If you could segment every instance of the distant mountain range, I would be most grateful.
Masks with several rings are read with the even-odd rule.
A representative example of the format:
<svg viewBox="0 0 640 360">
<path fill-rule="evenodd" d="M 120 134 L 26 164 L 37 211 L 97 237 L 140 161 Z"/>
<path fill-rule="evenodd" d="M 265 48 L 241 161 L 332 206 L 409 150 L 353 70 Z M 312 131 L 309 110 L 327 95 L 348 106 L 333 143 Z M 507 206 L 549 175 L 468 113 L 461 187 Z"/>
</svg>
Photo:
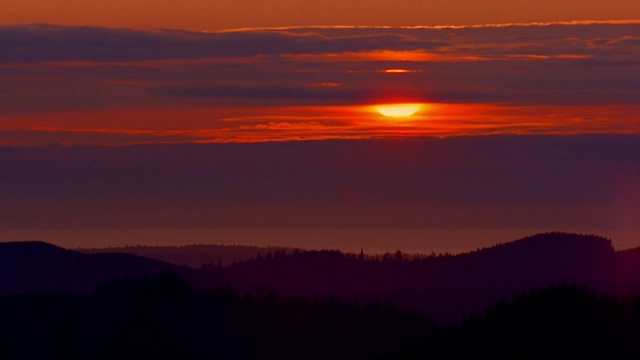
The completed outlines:
<svg viewBox="0 0 640 360">
<path fill-rule="evenodd" d="M 197 286 L 213 286 L 217 281 L 213 275 L 203 273 L 194 269 L 144 257 L 121 253 L 86 254 L 68 250 L 42 242 L 12 242 L 8 243 L 0 243 L 0 295 L 47 291 L 68 291 L 88 293 L 94 291 L 98 284 L 108 281 L 129 278 L 141 277 L 145 275 L 155 275 L 167 272 L 175 273 Z"/>
<path fill-rule="evenodd" d="M 205 265 L 215 265 L 228 266 L 233 263 L 248 260 L 255 257 L 259 254 L 265 254 L 268 252 L 280 252 L 291 253 L 296 249 L 283 247 L 262 247 L 235 245 L 201 245 L 171 246 L 133 246 L 92 249 L 76 249 L 80 252 L 89 254 L 110 253 L 127 253 L 151 258 L 183 266 L 187 266 L 195 268 L 199 268 Z"/>
<path fill-rule="evenodd" d="M 334 251 L 291 251 L 287 249 L 244 249 L 257 254 L 247 260 L 238 261 L 229 266 L 222 267 L 215 263 L 196 269 L 130 254 L 101 253 L 88 254 L 67 250 L 43 243 L 0 243 L 0 294 L 12 294 L 25 292 L 49 290 L 89 291 L 102 281 L 168 272 L 176 273 L 197 287 L 229 286 L 241 291 L 252 292 L 269 289 L 282 295 L 321 298 L 336 296 L 348 301 L 392 303 L 404 309 L 415 310 L 442 321 L 455 320 L 472 313 L 479 313 L 498 301 L 510 299 L 513 295 L 548 285 L 569 282 L 616 294 L 640 293 L 640 249 L 615 252 L 609 239 L 596 236 L 559 233 L 546 233 L 460 255 L 445 255 L 408 259 L 400 253 L 384 255 L 374 258 Z M 210 252 L 205 256 L 216 256 Z"/>
</svg>

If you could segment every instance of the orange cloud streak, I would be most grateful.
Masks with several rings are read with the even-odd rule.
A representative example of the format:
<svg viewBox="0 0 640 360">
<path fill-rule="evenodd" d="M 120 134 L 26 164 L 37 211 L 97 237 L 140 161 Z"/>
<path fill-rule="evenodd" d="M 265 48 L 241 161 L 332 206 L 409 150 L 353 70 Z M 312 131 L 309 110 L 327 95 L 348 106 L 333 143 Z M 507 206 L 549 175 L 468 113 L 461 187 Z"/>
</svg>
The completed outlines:
<svg viewBox="0 0 640 360">
<path fill-rule="evenodd" d="M 193 108 L 169 110 L 125 110 L 91 113 L 3 116 L 0 131 L 0 144 L 17 143 L 14 132 L 23 131 L 22 144 L 29 145 L 30 131 L 40 135 L 30 145 L 42 145 L 41 141 L 67 143 L 91 143 L 91 140 L 55 140 L 63 133 L 109 134 L 117 138 L 117 144 L 129 143 L 178 142 L 255 142 L 330 139 L 356 139 L 396 137 L 513 134 L 578 134 L 601 133 L 640 134 L 640 125 L 632 114 L 640 113 L 640 106 L 527 106 L 515 107 L 496 104 L 425 104 L 424 108 L 416 114 L 401 120 L 391 120 L 377 113 L 372 105 L 350 106 L 314 106 L 254 108 L 247 113 L 247 109 L 227 108 Z M 102 143 L 108 143 L 110 139 L 102 139 Z M 87 127 L 89 115 L 91 127 Z"/>
<path fill-rule="evenodd" d="M 328 62 L 364 62 L 368 61 L 417 62 L 448 62 L 471 61 L 477 61 L 488 60 L 488 58 L 477 56 L 473 56 L 457 54 L 446 54 L 432 53 L 420 50 L 412 51 L 401 51 L 381 50 L 379 51 L 357 52 L 331 53 L 319 54 L 302 54 L 282 55 L 282 57 L 296 60 L 297 61 L 312 61 L 317 62 L 321 61 Z"/>
</svg>

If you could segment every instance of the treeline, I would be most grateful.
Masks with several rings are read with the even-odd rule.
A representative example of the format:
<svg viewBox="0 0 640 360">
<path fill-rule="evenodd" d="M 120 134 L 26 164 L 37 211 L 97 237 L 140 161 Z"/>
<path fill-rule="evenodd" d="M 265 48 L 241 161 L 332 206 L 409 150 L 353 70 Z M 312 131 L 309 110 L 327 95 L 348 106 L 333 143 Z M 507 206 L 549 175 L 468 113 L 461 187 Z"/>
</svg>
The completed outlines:
<svg viewBox="0 0 640 360">
<path fill-rule="evenodd" d="M 582 358 L 634 359 L 640 357 L 640 297 L 617 297 L 599 294 L 582 287 L 566 284 L 536 290 L 494 305 L 483 315 L 477 315 L 454 325 L 438 325 L 419 314 L 400 311 L 391 306 L 348 304 L 336 299 L 310 300 L 283 298 L 269 291 L 241 295 L 229 289 L 197 291 L 174 275 L 166 274 L 160 276 L 102 284 L 93 295 L 65 293 L 43 293 L 0 298 L 0 359 L 62 358 L 67 359 L 311 359 L 433 359 L 470 357 L 499 359 Z"/>
<path fill-rule="evenodd" d="M 565 283 L 558 286 L 547 287 L 516 296 L 511 302 L 501 302 L 493 306 L 482 316 L 474 316 L 463 321 L 457 326 L 431 333 L 429 337 L 390 355 L 388 359 L 465 358 L 510 359 L 542 359 L 546 358 L 585 359 L 640 359 L 640 297 L 625 296 L 620 298 L 612 295 L 601 294 L 586 288 Z"/>
<path fill-rule="evenodd" d="M 172 263 L 178 265 L 188 266 L 194 268 L 208 267 L 227 266 L 233 263 L 244 261 L 253 258 L 258 254 L 262 252 L 268 252 L 291 253 L 295 249 L 282 247 L 263 247 L 236 245 L 201 245 L 169 246 L 148 246 L 140 245 L 121 247 L 113 247 L 98 249 L 76 249 L 77 251 L 89 254 L 104 253 L 127 253 L 156 259 Z"/>
<path fill-rule="evenodd" d="M 608 239 L 592 236 L 558 233 L 548 233 L 522 239 L 518 241 L 456 256 L 434 255 L 423 258 L 408 257 L 400 252 L 369 258 L 364 253 L 352 254 L 337 251 L 273 252 L 223 268 L 213 266 L 206 269 L 234 288 L 248 291 L 264 285 L 286 296 L 318 297 L 335 296 L 350 300 L 391 302 L 402 308 L 417 311 L 443 322 L 460 319 L 473 311 L 482 312 L 491 304 L 520 292 L 566 281 L 587 285 L 604 291 L 630 290 L 636 289 L 635 284 L 622 278 L 636 271 L 619 269 L 616 255 Z"/>
<path fill-rule="evenodd" d="M 54 358 L 77 359 L 364 359 L 385 354 L 410 340 L 423 337 L 436 327 L 433 322 L 418 314 L 400 311 L 392 306 L 347 304 L 337 299 L 307 300 L 296 298 L 283 299 L 271 291 L 260 291 L 252 295 L 241 295 L 228 288 L 199 292 L 173 274 L 164 274 L 160 276 L 102 284 L 92 296 L 68 293 L 42 293 L 0 298 L 0 359 L 35 359 Z"/>
<path fill-rule="evenodd" d="M 253 292 L 261 287 L 271 289 L 286 297 L 322 298 L 337 297 L 348 302 L 358 301 L 363 304 L 379 302 L 391 303 L 403 309 L 416 311 L 442 322 L 457 321 L 474 312 L 481 313 L 498 301 L 529 290 L 563 282 L 581 284 L 600 291 L 618 294 L 640 293 L 640 251 L 615 252 L 609 239 L 592 236 L 557 233 L 548 233 L 470 253 L 453 256 L 432 256 L 425 258 L 411 258 L 400 252 L 372 258 L 363 254 L 347 254 L 336 251 L 276 251 L 228 266 L 216 264 L 203 270 L 184 267 L 130 254 L 84 254 L 63 249 L 43 243 L 14 243 L 0 244 L 0 294 L 17 294 L 27 292 L 57 290 L 91 293 L 97 284 L 107 281 L 170 271 L 178 274 L 199 290 L 229 286 L 241 292 Z"/>
</svg>

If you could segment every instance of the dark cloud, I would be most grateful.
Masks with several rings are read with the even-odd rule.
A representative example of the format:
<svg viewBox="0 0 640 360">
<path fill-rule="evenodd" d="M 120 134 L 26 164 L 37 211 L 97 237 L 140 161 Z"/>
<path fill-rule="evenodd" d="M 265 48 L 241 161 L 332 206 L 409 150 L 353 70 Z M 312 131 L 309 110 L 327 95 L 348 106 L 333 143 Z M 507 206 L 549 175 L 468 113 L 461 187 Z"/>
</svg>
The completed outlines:
<svg viewBox="0 0 640 360">
<path fill-rule="evenodd" d="M 285 86 L 278 87 L 260 86 L 227 86 L 187 85 L 183 86 L 165 87 L 150 89 L 154 93 L 169 96 L 174 96 L 192 99 L 236 99 L 253 100 L 247 106 L 271 104 L 285 105 L 293 103 L 297 105 L 329 104 L 336 105 L 350 105 L 384 101 L 420 102 L 425 101 L 462 102 L 468 103 L 503 100 L 490 94 L 459 91 L 460 92 L 437 92 L 421 89 L 393 89 L 393 91 L 382 89 L 375 89 L 364 87 L 327 87 L 303 86 L 299 87 Z"/>
<path fill-rule="evenodd" d="M 264 30 L 210 33 L 167 30 L 147 31 L 85 27 L 65 27 L 45 25 L 0 27 L 0 62 L 60 61 L 132 61 L 201 58 L 247 57 L 261 55 L 312 54 L 372 51 L 379 50 L 426 50 L 434 52 L 457 52 L 495 56 L 503 54 L 555 54 L 562 53 L 599 55 L 602 49 L 586 47 L 589 43 L 609 47 L 615 45 L 631 51 L 638 46 L 638 38 L 631 35 L 640 32 L 640 24 L 589 24 L 567 25 L 558 24 L 545 26 L 526 26 L 518 25 L 498 27 L 426 28 L 306 28 L 276 30 Z"/>
<path fill-rule="evenodd" d="M 154 143 L 173 143 L 190 142 L 207 139 L 206 137 L 199 136 L 195 135 L 156 133 L 149 131 L 129 131 L 131 132 L 101 130 L 101 131 L 80 130 L 72 131 L 63 129 L 61 130 L 0 130 L 0 145 L 21 145 L 38 146 L 52 144 L 81 144 L 116 145 L 136 144 L 149 142 Z"/>
<path fill-rule="evenodd" d="M 337 101 L 349 103 L 359 103 L 370 98 L 369 94 L 364 94 L 334 87 L 308 87 L 304 88 L 292 87 L 272 87 L 250 86 L 229 86 L 223 87 L 219 86 L 193 85 L 188 86 L 163 88 L 153 90 L 163 95 L 184 97 L 191 98 L 221 98 L 254 99 L 274 100 L 281 99 L 286 101 L 295 100 L 310 100 Z"/>
<path fill-rule="evenodd" d="M 411 101 L 457 103 L 497 103 L 522 106 L 537 105 L 637 105 L 640 97 L 640 63 L 637 58 L 639 23 L 578 23 L 572 24 L 523 25 L 446 28 L 399 28 L 365 27 L 267 29 L 211 33 L 168 30 L 148 31 L 83 27 L 29 26 L 0 27 L 0 115 L 146 107 L 230 105 L 238 106 L 367 104 L 382 101 Z M 392 75 L 383 73 L 388 68 L 406 68 L 412 72 Z M 309 86 L 321 83 L 340 83 L 340 87 L 325 88 Z"/>
<path fill-rule="evenodd" d="M 0 27 L 0 62 L 69 61 L 133 61 L 220 57 L 240 57 L 264 55 L 335 53 L 351 51 L 357 52 L 391 48 L 397 50 L 434 49 L 447 44 L 443 41 L 427 39 L 412 39 L 400 34 L 387 34 L 341 37 L 331 38 L 314 33 L 296 35 L 283 31 L 271 31 L 208 33 L 167 30 L 143 31 L 86 27 L 65 27 L 42 25 L 38 26 L 24 26 Z"/>
<path fill-rule="evenodd" d="M 622 78 L 619 83 L 607 83 L 601 77 L 578 79 L 575 83 L 564 84 L 562 79 L 552 79 L 542 82 L 536 82 L 525 80 L 499 83 L 499 79 L 493 83 L 494 87 L 473 91 L 438 89 L 432 85 L 430 90 L 407 85 L 396 89 L 392 88 L 388 89 L 320 87 L 272 87 L 188 85 L 150 89 L 152 93 L 165 96 L 196 100 L 218 101 L 218 103 L 231 99 L 240 104 L 244 101 L 251 100 L 246 106 L 285 105 L 357 105 L 382 102 L 425 102 L 470 104 L 479 103 L 507 103 L 525 105 L 613 105 L 636 104 L 640 94 L 635 82 L 636 78 Z"/>
</svg>

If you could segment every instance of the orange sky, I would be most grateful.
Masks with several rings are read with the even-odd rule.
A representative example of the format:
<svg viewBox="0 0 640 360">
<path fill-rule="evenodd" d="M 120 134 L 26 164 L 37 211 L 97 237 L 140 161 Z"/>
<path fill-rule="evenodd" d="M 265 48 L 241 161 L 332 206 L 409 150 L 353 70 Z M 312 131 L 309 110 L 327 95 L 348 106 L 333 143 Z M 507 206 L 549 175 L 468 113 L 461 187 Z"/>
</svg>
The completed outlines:
<svg viewBox="0 0 640 360">
<path fill-rule="evenodd" d="M 249 142 L 332 139 L 355 139 L 436 136 L 532 134 L 598 134 L 603 133 L 640 134 L 640 124 L 635 114 L 640 113 L 640 106 L 525 106 L 515 107 L 487 104 L 447 104 L 425 103 L 415 115 L 403 118 L 392 118 L 381 115 L 373 105 L 343 106 L 327 106 L 228 108 L 212 107 L 113 110 L 96 112 L 79 112 L 30 115 L 16 115 L 1 117 L 2 123 L 0 143 L 4 145 L 32 145 L 89 143 L 104 144 L 208 142 Z"/>
<path fill-rule="evenodd" d="M 229 28 L 320 25 L 387 25 L 396 26 L 419 25 L 460 25 L 521 22 L 521 23 L 578 20 L 619 20 L 640 18 L 640 2 L 633 0 L 612 0 L 605 3 L 598 0 L 573 1 L 569 0 L 514 1 L 510 0 L 435 0 L 431 1 L 411 0 L 384 1 L 380 0 L 315 0 L 311 1 L 289 0 L 274 0 L 267 3 L 261 0 L 152 0 L 4 0 L 0 6 L 0 24 L 26 24 L 41 23 L 65 25 L 83 25 L 138 28 L 172 28 L 204 30 L 213 30 Z"/>
</svg>

